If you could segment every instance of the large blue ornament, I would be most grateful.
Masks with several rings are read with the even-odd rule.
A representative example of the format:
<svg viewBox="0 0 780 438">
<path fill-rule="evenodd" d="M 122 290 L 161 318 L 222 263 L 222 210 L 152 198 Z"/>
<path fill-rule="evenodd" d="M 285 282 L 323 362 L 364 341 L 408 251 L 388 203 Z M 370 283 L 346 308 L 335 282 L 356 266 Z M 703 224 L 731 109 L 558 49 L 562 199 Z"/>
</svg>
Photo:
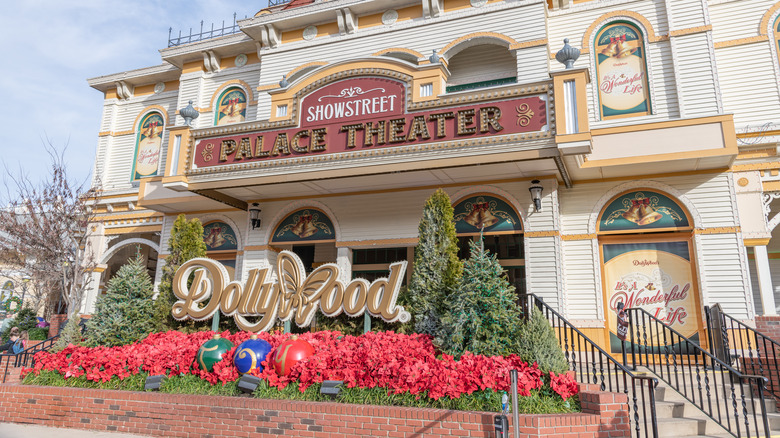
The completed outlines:
<svg viewBox="0 0 780 438">
<path fill-rule="evenodd" d="M 256 369 L 261 373 L 264 368 L 262 364 L 272 349 L 271 344 L 262 339 L 258 339 L 256 335 L 252 335 L 250 339 L 241 343 L 236 350 L 234 356 L 234 363 L 239 373 L 244 374 Z"/>
</svg>

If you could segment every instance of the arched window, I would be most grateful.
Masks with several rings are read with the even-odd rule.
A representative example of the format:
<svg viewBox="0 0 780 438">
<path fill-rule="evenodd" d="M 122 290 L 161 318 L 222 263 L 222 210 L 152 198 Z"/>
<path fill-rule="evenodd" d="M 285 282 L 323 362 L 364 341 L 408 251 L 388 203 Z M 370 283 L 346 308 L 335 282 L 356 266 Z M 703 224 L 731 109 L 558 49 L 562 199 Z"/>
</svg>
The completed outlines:
<svg viewBox="0 0 780 438">
<path fill-rule="evenodd" d="M 137 137 L 134 162 L 132 174 L 132 179 L 137 180 L 141 178 L 156 176 L 158 172 L 160 158 L 163 139 L 164 119 L 160 113 L 156 112 L 151 112 L 142 118 L 137 129 Z"/>
<path fill-rule="evenodd" d="M 513 207 L 505 200 L 492 194 L 480 194 L 470 195 L 454 204 L 454 220 L 458 237 L 459 258 L 464 259 L 468 258 L 470 254 L 469 242 L 482 236 L 485 248 L 496 255 L 501 265 L 506 271 L 508 279 L 519 295 L 525 294 L 525 269 L 523 231 L 520 217 Z"/>
<path fill-rule="evenodd" d="M 207 257 L 212 259 L 219 260 L 227 269 L 231 280 L 235 278 L 236 261 L 237 255 L 238 243 L 236 235 L 231 226 L 224 222 L 220 221 L 214 221 L 204 224 L 203 240 L 207 248 Z"/>
<path fill-rule="evenodd" d="M 227 89 L 222 93 L 217 101 L 215 112 L 215 125 L 218 126 L 235 123 L 243 122 L 246 117 L 247 100 L 246 93 L 240 88 L 233 87 Z"/>
<path fill-rule="evenodd" d="M 651 113 L 651 105 L 648 85 L 644 37 L 642 33 L 635 25 L 625 22 L 614 22 L 603 26 L 596 35 L 594 43 L 594 50 L 599 91 L 599 106 L 602 119 L 647 115 Z"/>
</svg>

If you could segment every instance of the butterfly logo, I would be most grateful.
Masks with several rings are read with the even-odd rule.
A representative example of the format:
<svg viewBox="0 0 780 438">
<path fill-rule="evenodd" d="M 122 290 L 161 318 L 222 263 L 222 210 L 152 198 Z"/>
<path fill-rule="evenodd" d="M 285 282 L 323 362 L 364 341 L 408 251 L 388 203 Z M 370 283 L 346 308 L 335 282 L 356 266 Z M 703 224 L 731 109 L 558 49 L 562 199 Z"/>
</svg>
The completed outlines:
<svg viewBox="0 0 780 438">
<path fill-rule="evenodd" d="M 294 312 L 296 324 L 301 327 L 309 325 L 324 294 L 335 293 L 337 297 L 342 296 L 344 287 L 338 280 L 339 267 L 334 264 L 327 264 L 319 266 L 307 276 L 303 264 L 295 254 L 288 251 L 282 251 L 279 255 L 277 261 L 277 271 L 279 278 L 280 295 L 279 318 L 283 320 L 289 320 Z M 327 300 L 339 304 L 338 309 L 322 309 L 329 316 L 340 313 L 340 307 L 341 299 Z"/>
</svg>

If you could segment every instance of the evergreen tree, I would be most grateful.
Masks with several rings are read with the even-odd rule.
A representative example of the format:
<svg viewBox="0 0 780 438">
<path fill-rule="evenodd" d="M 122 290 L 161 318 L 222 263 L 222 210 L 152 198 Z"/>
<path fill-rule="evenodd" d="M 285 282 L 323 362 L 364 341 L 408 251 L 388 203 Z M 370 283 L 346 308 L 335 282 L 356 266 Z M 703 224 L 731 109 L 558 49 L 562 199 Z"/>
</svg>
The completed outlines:
<svg viewBox="0 0 780 438">
<path fill-rule="evenodd" d="M 543 313 L 535 308 L 533 308 L 521 332 L 517 354 L 525 361 L 530 363 L 537 362 L 540 369 L 546 372 L 551 371 L 559 374 L 569 370 L 569 364 L 564 354 L 559 341 L 556 336 L 553 328 Z"/>
<path fill-rule="evenodd" d="M 454 212 L 449 196 L 440 188 L 426 201 L 419 227 L 419 242 L 415 250 L 414 268 L 409 288 L 411 303 L 411 312 L 414 317 L 416 332 L 436 336 L 441 328 L 441 318 L 447 300 L 457 286 L 463 267 L 458 257 L 457 239 L 454 222 Z"/>
<path fill-rule="evenodd" d="M 116 346 L 129 344 L 145 337 L 156 329 L 156 322 L 153 318 L 154 314 L 153 285 L 144 263 L 143 255 L 138 254 L 135 258 L 120 268 L 118 272 L 109 282 L 106 294 L 99 296 L 93 316 L 87 323 L 88 345 Z"/>
<path fill-rule="evenodd" d="M 162 269 L 162 277 L 158 289 L 159 293 L 155 303 L 155 319 L 158 324 L 158 330 L 163 331 L 179 326 L 179 322 L 172 318 L 171 311 L 173 305 L 177 300 L 173 293 L 172 280 L 178 268 L 190 259 L 206 256 L 206 245 L 203 240 L 203 226 L 198 218 L 187 221 L 186 216 L 182 214 L 177 217 L 172 228 L 168 243 L 169 254 Z"/>
<path fill-rule="evenodd" d="M 470 258 L 465 261 L 463 274 L 456 292 L 449 301 L 448 308 L 442 322 L 443 328 L 435 341 L 444 352 L 459 357 L 467 351 L 488 356 L 499 355 L 504 356 L 517 352 L 518 338 L 523 326 L 522 311 L 516 303 L 516 295 L 495 255 L 485 251 L 481 237 L 479 242 L 470 242 Z"/>
<path fill-rule="evenodd" d="M 62 350 L 71 344 L 76 345 L 80 345 L 82 340 L 82 332 L 80 324 L 81 320 L 81 315 L 77 313 L 71 316 L 66 323 L 64 328 L 60 332 L 59 337 L 50 350 L 55 353 Z"/>
</svg>

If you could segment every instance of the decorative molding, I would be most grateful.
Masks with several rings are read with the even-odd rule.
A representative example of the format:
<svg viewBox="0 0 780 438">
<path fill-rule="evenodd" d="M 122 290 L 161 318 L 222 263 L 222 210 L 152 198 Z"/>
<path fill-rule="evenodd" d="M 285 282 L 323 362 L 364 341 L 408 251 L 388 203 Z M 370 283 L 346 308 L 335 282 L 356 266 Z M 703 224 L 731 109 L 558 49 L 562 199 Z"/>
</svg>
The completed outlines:
<svg viewBox="0 0 780 438">
<path fill-rule="evenodd" d="M 475 32 L 460 37 L 452 41 L 445 46 L 438 52 L 439 56 L 449 59 L 452 56 L 458 52 L 451 54 L 449 52 L 461 44 L 478 38 L 481 39 L 491 40 L 503 43 L 507 48 L 511 50 L 512 46 L 519 45 L 519 42 L 508 36 L 494 32 Z"/>
<path fill-rule="evenodd" d="M 590 233 L 592 234 L 562 234 L 560 238 L 564 241 L 569 241 L 586 240 L 597 239 L 598 235 L 594 233 Z"/>
<path fill-rule="evenodd" d="M 361 248 L 375 246 L 397 245 L 402 246 L 412 246 L 417 245 L 419 238 L 397 238 L 395 239 L 382 239 L 374 240 L 352 241 L 348 241 L 336 242 L 335 246 L 338 248 Z"/>
<path fill-rule="evenodd" d="M 780 1 L 769 8 L 762 17 L 759 27 L 759 35 L 768 37 L 768 34 L 763 33 L 769 31 L 770 25 L 771 27 L 773 23 L 770 22 L 771 18 L 780 10 Z"/>
<path fill-rule="evenodd" d="M 715 49 L 742 45 L 751 44 L 759 42 L 768 41 L 769 39 L 768 35 L 763 35 L 756 36 L 724 41 L 715 42 L 714 45 Z"/>
<path fill-rule="evenodd" d="M 756 238 L 754 239 L 744 239 L 743 242 L 745 246 L 753 247 L 756 246 L 767 246 L 772 238 Z"/>
<path fill-rule="evenodd" d="M 559 231 L 555 230 L 550 230 L 548 231 L 526 231 L 524 234 L 525 237 L 553 237 L 558 236 L 560 235 Z"/>
<path fill-rule="evenodd" d="M 673 37 L 689 35 L 703 32 L 712 31 L 712 25 L 703 25 L 705 26 L 700 26 L 670 31 L 668 34 L 669 37 Z"/>
<path fill-rule="evenodd" d="M 405 48 L 387 48 L 389 49 L 384 49 L 374 53 L 370 56 L 383 56 L 389 53 L 405 53 L 414 56 L 419 59 L 424 58 L 426 56 L 417 51 L 411 49 Z"/>
<path fill-rule="evenodd" d="M 510 45 L 509 50 L 515 50 L 533 47 L 544 46 L 548 45 L 548 39 L 544 38 L 545 39 L 540 39 L 528 41 L 517 43 Z"/>
<path fill-rule="evenodd" d="M 143 109 L 136 118 L 133 123 L 132 128 L 129 132 L 133 133 L 137 130 L 140 120 L 147 115 L 152 112 L 159 112 L 163 118 L 165 127 L 170 127 L 170 122 L 168 119 L 168 111 L 163 107 L 159 105 L 151 105 Z M 123 134 L 129 131 L 125 131 L 114 134 L 117 135 L 125 135 Z"/>
<path fill-rule="evenodd" d="M 294 75 L 304 69 L 311 67 L 320 67 L 328 64 L 327 62 L 317 61 L 313 61 L 301 65 L 289 71 L 286 75 L 287 81 L 293 81 Z M 275 88 L 279 88 L 278 82 Z"/>
<path fill-rule="evenodd" d="M 735 234 L 741 232 L 741 227 L 721 227 L 699 228 L 695 228 L 693 231 L 694 234 L 701 235 L 727 234 Z"/>
</svg>

